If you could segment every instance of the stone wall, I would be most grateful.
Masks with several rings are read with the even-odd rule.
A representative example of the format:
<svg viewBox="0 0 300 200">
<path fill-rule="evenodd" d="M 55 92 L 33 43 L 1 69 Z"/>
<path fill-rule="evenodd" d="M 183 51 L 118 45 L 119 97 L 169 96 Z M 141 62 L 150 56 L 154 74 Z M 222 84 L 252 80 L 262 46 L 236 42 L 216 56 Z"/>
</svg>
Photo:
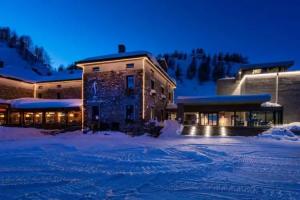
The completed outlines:
<svg viewBox="0 0 300 200">
<path fill-rule="evenodd" d="M 154 72 L 150 70 L 152 68 L 148 67 L 145 71 L 145 120 L 148 121 L 151 119 L 151 115 L 152 115 L 152 119 L 156 119 L 160 121 L 165 119 L 166 117 L 166 107 L 169 102 L 169 94 L 170 92 L 173 99 L 173 90 L 166 79 L 162 78 L 158 73 L 159 72 Z M 151 92 L 151 80 L 153 80 L 155 84 L 154 85 L 155 94 Z M 162 86 L 164 89 L 164 93 L 162 93 Z M 173 100 L 172 98 L 170 101 L 172 102 Z"/>
<path fill-rule="evenodd" d="M 1 76 L 0 81 L 0 99 L 12 99 L 28 97 L 33 98 L 34 94 L 34 85 L 32 84 L 14 80 L 3 78 Z"/>
<path fill-rule="evenodd" d="M 85 73 L 83 82 L 84 92 L 84 126 L 89 127 L 92 122 L 92 110 L 93 106 L 98 106 L 100 111 L 100 121 L 104 123 L 110 123 L 114 122 L 119 123 L 121 127 L 125 126 L 126 112 L 126 105 L 134 105 L 134 117 L 135 121 L 142 121 L 142 90 L 143 70 L 134 70 L 132 69 L 130 70 L 112 71 Z M 126 77 L 129 75 L 134 75 L 134 95 L 127 95 L 126 82 Z"/>
<path fill-rule="evenodd" d="M 52 82 L 42 83 L 38 83 L 36 87 L 36 95 L 37 99 L 41 94 L 41 98 L 48 99 L 57 99 L 59 94 L 61 99 L 81 99 L 82 93 L 82 81 L 80 80 L 73 80 L 71 81 Z"/>
</svg>

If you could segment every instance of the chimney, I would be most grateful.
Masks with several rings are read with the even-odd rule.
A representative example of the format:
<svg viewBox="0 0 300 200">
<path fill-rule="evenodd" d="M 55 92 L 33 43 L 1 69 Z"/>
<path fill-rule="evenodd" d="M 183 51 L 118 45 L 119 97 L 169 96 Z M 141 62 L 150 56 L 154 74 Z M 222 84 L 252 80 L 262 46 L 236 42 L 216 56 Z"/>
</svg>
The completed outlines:
<svg viewBox="0 0 300 200">
<path fill-rule="evenodd" d="M 118 47 L 118 53 L 125 53 L 126 51 L 126 46 L 123 44 L 119 44 Z"/>
</svg>

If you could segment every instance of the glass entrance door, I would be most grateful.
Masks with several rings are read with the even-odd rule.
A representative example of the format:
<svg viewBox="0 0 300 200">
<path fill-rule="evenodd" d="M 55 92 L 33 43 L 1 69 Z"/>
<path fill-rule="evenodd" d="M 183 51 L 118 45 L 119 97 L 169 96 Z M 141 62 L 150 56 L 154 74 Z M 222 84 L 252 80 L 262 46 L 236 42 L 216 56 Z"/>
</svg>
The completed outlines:
<svg viewBox="0 0 300 200">
<path fill-rule="evenodd" d="M 217 126 L 218 124 L 218 114 L 216 113 L 201 113 L 200 116 L 200 125 L 206 126 L 205 125 Z"/>
</svg>

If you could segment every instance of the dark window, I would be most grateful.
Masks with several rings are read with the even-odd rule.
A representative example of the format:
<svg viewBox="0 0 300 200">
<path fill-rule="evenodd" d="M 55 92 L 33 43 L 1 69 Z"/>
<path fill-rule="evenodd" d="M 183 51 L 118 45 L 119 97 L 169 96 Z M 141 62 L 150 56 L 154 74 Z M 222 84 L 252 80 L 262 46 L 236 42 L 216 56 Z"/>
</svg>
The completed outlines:
<svg viewBox="0 0 300 200">
<path fill-rule="evenodd" d="M 93 106 L 92 109 L 92 120 L 94 121 L 98 121 L 99 119 L 99 107 L 97 106 Z"/>
<path fill-rule="evenodd" d="M 57 93 L 57 99 L 61 99 L 61 94 L 59 93 Z"/>
<path fill-rule="evenodd" d="M 57 88 L 61 88 L 61 85 L 57 85 Z"/>
<path fill-rule="evenodd" d="M 132 75 L 128 76 L 126 78 L 126 88 L 129 89 L 134 89 L 134 76 Z"/>
<path fill-rule="evenodd" d="M 100 68 L 98 67 L 93 67 L 93 71 L 95 72 L 99 72 L 100 70 Z"/>
<path fill-rule="evenodd" d="M 155 84 L 154 80 L 151 80 L 151 89 L 155 90 L 153 89 L 155 89 Z"/>
<path fill-rule="evenodd" d="M 134 106 L 132 105 L 127 105 L 126 108 L 126 121 L 128 122 L 132 122 L 134 119 Z"/>
<path fill-rule="evenodd" d="M 161 93 L 164 94 L 164 87 L 161 87 Z"/>
<path fill-rule="evenodd" d="M 38 89 L 43 89 L 43 86 L 38 86 Z"/>
<path fill-rule="evenodd" d="M 171 103 L 172 100 L 172 94 L 170 92 L 168 98 Z"/>
<path fill-rule="evenodd" d="M 128 63 L 130 64 L 126 64 L 126 68 L 134 68 L 134 63 Z"/>
<path fill-rule="evenodd" d="M 38 93 L 38 98 L 42 98 L 42 94 L 40 93 Z"/>
</svg>

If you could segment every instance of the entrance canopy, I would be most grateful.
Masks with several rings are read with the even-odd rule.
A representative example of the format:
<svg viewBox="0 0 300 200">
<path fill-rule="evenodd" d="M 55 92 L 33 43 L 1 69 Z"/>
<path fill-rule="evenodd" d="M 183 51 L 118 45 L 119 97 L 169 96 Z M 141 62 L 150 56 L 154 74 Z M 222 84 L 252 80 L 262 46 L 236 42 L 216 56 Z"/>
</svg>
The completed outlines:
<svg viewBox="0 0 300 200">
<path fill-rule="evenodd" d="M 265 102 L 267 102 L 271 100 L 271 96 L 268 94 L 260 94 L 258 95 L 240 95 L 220 96 L 211 96 L 203 97 L 199 96 L 191 97 L 183 97 L 179 96 L 177 99 L 177 103 L 179 104 L 190 105 L 232 105 L 253 104 L 261 104 Z"/>
</svg>

